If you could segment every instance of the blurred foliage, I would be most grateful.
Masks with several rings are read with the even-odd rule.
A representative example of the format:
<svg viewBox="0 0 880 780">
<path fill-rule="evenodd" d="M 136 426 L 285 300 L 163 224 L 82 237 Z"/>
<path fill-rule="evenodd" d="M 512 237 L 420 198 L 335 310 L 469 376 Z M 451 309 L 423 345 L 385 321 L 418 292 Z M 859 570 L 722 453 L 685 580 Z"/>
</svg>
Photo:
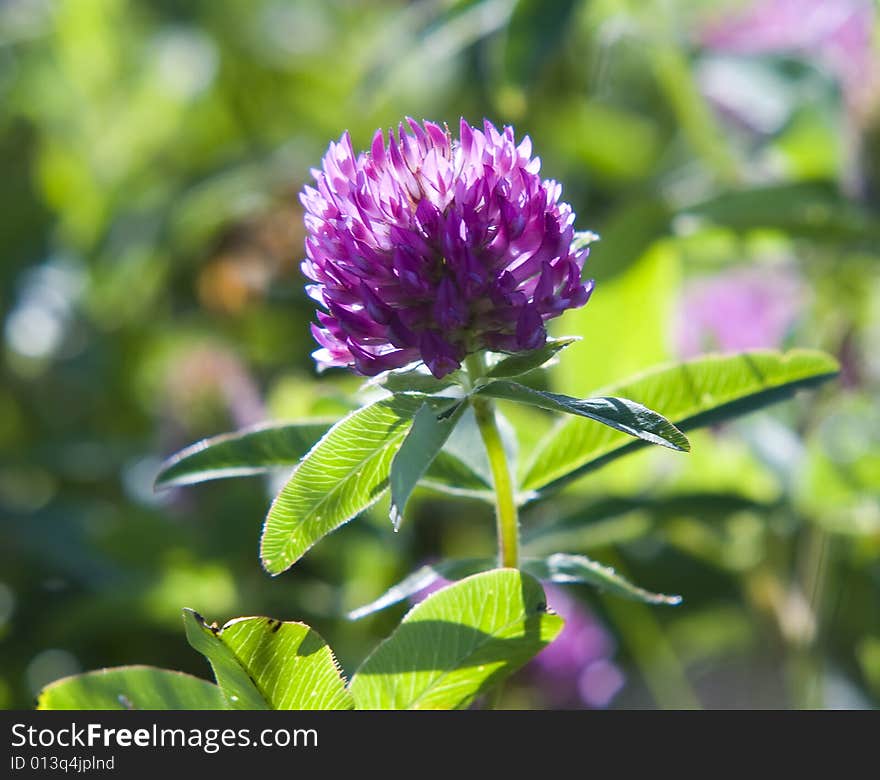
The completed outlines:
<svg viewBox="0 0 880 780">
<path fill-rule="evenodd" d="M 732 332 L 762 322 L 762 303 L 714 321 L 698 316 L 694 285 L 746 266 L 787 306 L 782 329 L 757 329 L 753 346 L 817 346 L 837 355 L 844 367 L 840 382 L 734 424 L 693 435 L 691 456 L 643 450 L 581 480 L 524 515 L 527 535 L 565 520 L 566 538 L 545 551 L 585 552 L 650 588 L 684 594 L 682 607 L 659 611 L 584 589 L 575 591 L 610 631 L 626 681 L 614 702 L 621 706 L 876 706 L 880 701 L 880 414 L 876 400 L 880 378 L 880 95 L 876 49 L 846 54 L 868 58 L 858 95 L 817 47 L 779 46 L 751 52 L 723 51 L 703 33 L 744 5 L 729 2 L 601 0 L 398 0 L 227 0 L 6 0 L 0 3 L 0 295 L 4 325 L 0 394 L 0 707 L 29 707 L 42 684 L 78 670 L 140 662 L 209 676 L 181 636 L 180 607 L 222 617 L 254 613 L 307 622 L 328 639 L 349 671 L 399 619 L 403 607 L 352 624 L 342 617 L 430 558 L 492 554 L 491 508 L 416 492 L 411 521 L 393 535 L 384 504 L 317 546 L 292 571 L 272 580 L 258 566 L 257 540 L 270 493 L 260 477 L 153 494 L 152 481 L 162 457 L 199 438 L 266 419 L 334 415 L 349 409 L 357 378 L 314 376 L 308 327 L 313 312 L 297 268 L 304 238 L 297 193 L 330 140 L 349 128 L 357 147 L 406 115 L 450 122 L 487 117 L 532 135 L 547 175 L 562 181 L 581 228 L 601 234 L 588 266 L 598 285 L 592 302 L 554 325 L 555 334 L 584 336 L 546 380 L 558 391 L 578 395 L 681 354 L 682 328 L 698 326 L 706 349 L 724 348 Z M 506 706 L 553 706 L 527 672 L 506 690 Z M 511 415 L 524 453 L 541 429 L 540 418 Z M 797 284 L 774 286 L 779 271 Z"/>
</svg>

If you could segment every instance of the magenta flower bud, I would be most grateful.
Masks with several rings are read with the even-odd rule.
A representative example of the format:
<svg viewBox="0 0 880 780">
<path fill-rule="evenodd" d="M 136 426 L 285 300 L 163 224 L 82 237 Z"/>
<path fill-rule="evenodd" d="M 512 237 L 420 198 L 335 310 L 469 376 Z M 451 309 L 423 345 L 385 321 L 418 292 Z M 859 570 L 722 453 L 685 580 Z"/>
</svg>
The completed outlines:
<svg viewBox="0 0 880 780">
<path fill-rule="evenodd" d="M 312 353 L 320 369 L 347 366 L 362 374 L 373 375 L 421 360 L 438 379 L 457 369 L 468 354 L 484 349 L 513 352 L 538 348 L 546 342 L 546 320 L 587 303 L 593 283 L 580 280 L 588 249 L 573 249 L 574 215 L 569 204 L 560 201 L 561 185 L 539 177 L 540 160 L 532 157 L 528 136 L 517 146 L 511 126 L 499 131 L 487 121 L 481 131 L 461 120 L 459 141 L 436 124 L 409 119 L 396 133 L 376 132 L 368 153 L 355 154 L 348 133 L 330 146 L 320 169 L 313 171 L 317 186 L 306 186 L 301 195 L 308 235 L 302 271 L 311 282 L 306 291 L 323 308 L 312 331 L 321 348 Z"/>
</svg>

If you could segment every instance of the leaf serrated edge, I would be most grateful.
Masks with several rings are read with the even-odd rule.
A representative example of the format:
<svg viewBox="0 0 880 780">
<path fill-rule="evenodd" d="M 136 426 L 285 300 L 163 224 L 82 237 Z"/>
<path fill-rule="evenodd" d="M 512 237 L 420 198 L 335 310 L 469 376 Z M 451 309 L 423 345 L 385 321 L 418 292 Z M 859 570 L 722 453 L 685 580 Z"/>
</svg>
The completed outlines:
<svg viewBox="0 0 880 780">
<path fill-rule="evenodd" d="M 218 628 L 208 624 L 202 615 L 194 609 L 184 608 L 183 613 L 191 613 L 200 623 L 199 627 L 210 632 L 216 638 L 227 648 L 239 667 L 246 675 L 257 692 L 271 710 L 269 699 L 252 675 L 229 645 L 222 641 L 222 633 L 232 626 L 245 621 L 257 620 L 275 624 L 279 627 L 286 624 L 295 625 L 306 629 L 306 637 L 310 632 L 319 638 L 323 645 L 322 650 L 326 650 L 329 655 L 332 664 L 343 684 L 343 689 L 353 709 L 354 701 L 349 689 L 350 682 L 333 649 L 320 633 L 310 625 L 301 621 L 285 621 L 261 615 L 243 616 L 230 619 Z M 228 701 L 225 690 L 215 682 L 224 700 Z"/>
<path fill-rule="evenodd" d="M 288 484 L 293 480 L 304 463 L 318 447 L 322 445 L 329 436 L 345 423 L 365 410 L 377 405 L 391 401 L 399 394 L 394 394 L 380 399 L 369 405 L 353 410 L 335 423 L 309 450 L 300 460 L 293 469 L 282 487 L 274 497 L 266 514 L 261 528 L 260 541 L 260 560 L 262 568 L 273 577 L 281 574 L 286 571 L 305 555 L 321 539 L 316 539 L 307 546 L 297 558 L 292 561 L 283 569 L 276 571 L 270 569 L 263 552 L 263 542 L 269 521 L 282 493 Z M 336 530 L 375 505 L 389 490 L 387 483 L 384 488 L 376 492 L 371 501 L 358 512 L 337 525 L 333 530 Z M 323 497 L 322 501 L 326 500 L 326 496 L 335 492 L 337 485 Z M 404 426 L 411 425 L 413 417 L 404 421 Z M 425 398 L 429 398 L 423 394 L 413 394 Z M 405 430 L 401 435 L 400 440 L 406 435 Z"/>
</svg>

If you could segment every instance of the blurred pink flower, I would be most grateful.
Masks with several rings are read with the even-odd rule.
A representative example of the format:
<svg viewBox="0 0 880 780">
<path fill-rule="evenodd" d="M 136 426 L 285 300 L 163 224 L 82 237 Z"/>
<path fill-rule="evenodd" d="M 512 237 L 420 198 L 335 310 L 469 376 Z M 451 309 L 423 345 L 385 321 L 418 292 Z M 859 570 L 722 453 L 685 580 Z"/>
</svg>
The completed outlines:
<svg viewBox="0 0 880 780">
<path fill-rule="evenodd" d="M 625 683 L 625 677 L 621 669 L 611 660 L 614 650 L 614 641 L 610 634 L 588 608 L 561 588 L 544 583 L 549 607 L 565 619 L 565 626 L 558 637 L 535 657 L 526 668 L 543 696 L 551 706 L 559 708 L 603 708 L 609 705 Z"/>
<path fill-rule="evenodd" d="M 743 14 L 718 18 L 703 31 L 700 37 L 703 45 L 716 51 L 739 54 L 786 53 L 805 55 L 827 69 L 840 83 L 849 105 L 854 108 L 870 96 L 877 84 L 878 60 L 872 46 L 872 34 L 875 17 L 874 4 L 869 0 L 760 0 L 748 6 Z"/>
<path fill-rule="evenodd" d="M 731 269 L 710 277 L 694 280 L 686 285 L 680 307 L 677 337 L 678 353 L 686 359 L 710 351 L 733 352 L 758 348 L 775 348 L 781 346 L 803 307 L 804 288 L 799 278 L 789 269 L 780 267 L 766 268 L 750 266 Z"/>
<path fill-rule="evenodd" d="M 434 593 L 450 585 L 453 581 L 441 576 L 435 579 L 428 585 L 410 596 L 410 603 L 414 606 L 420 603 Z"/>
<path fill-rule="evenodd" d="M 165 373 L 162 400 L 166 418 L 181 428 L 189 428 L 203 406 L 226 412 L 236 427 L 244 427 L 265 419 L 266 413 L 257 384 L 247 368 L 234 351 L 224 346 L 211 344 L 196 344 L 181 351 L 169 361 Z"/>
</svg>

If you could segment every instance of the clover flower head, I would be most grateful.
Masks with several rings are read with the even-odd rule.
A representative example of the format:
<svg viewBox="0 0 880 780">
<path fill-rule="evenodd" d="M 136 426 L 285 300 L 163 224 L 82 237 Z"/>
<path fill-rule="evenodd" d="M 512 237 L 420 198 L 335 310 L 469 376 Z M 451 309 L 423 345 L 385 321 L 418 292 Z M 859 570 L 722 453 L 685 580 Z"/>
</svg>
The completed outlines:
<svg viewBox="0 0 880 780">
<path fill-rule="evenodd" d="M 560 201 L 561 185 L 539 177 L 540 159 L 532 156 L 531 141 L 527 136 L 517 145 L 511 126 L 499 131 L 487 121 L 482 131 L 461 120 L 459 139 L 435 123 L 409 120 L 395 132 L 376 131 L 369 152 L 355 154 L 348 132 L 328 148 L 320 170 L 312 170 L 317 185 L 305 187 L 301 195 L 308 235 L 302 271 L 312 282 L 306 291 L 323 307 L 311 329 L 320 347 L 313 355 L 320 368 L 347 366 L 368 376 L 422 361 L 438 379 L 457 369 L 468 354 L 482 350 L 515 352 L 539 348 L 546 340 L 545 321 L 588 301 L 593 282 L 582 283 L 581 272 L 588 250 L 575 242 L 574 215 L 569 204 Z"/>
</svg>

